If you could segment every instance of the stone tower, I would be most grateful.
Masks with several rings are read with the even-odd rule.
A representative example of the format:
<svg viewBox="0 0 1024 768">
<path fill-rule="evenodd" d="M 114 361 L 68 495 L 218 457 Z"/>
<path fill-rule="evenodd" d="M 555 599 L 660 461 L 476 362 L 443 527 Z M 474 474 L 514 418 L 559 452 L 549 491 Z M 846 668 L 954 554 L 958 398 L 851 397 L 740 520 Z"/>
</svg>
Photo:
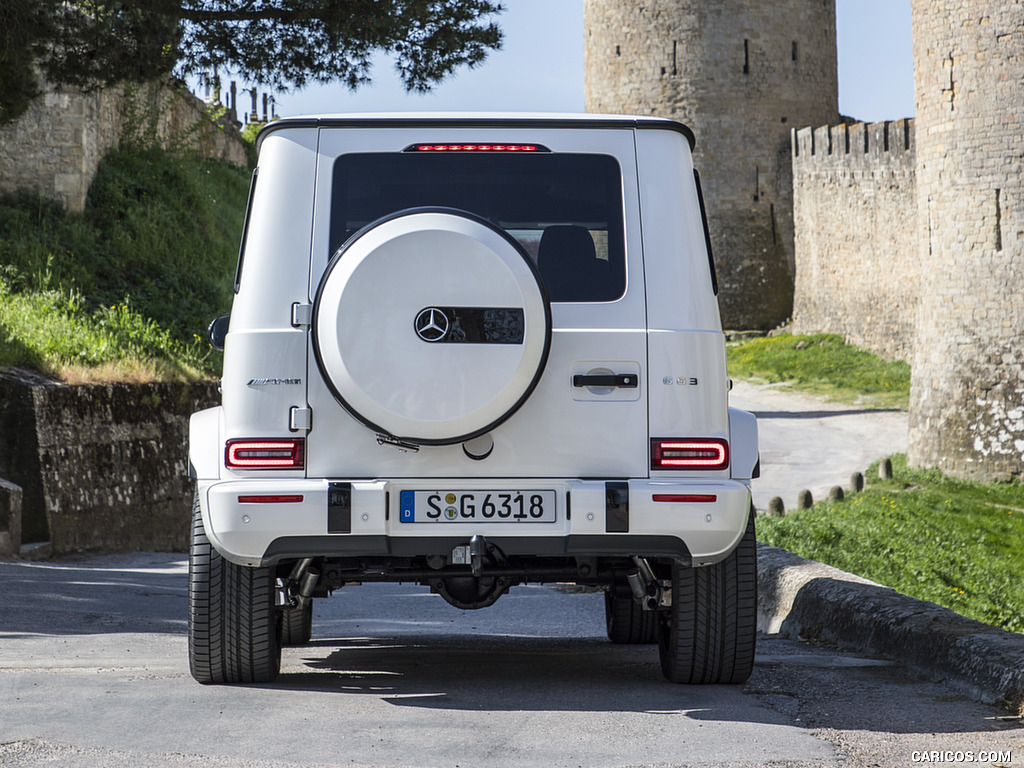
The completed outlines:
<svg viewBox="0 0 1024 768">
<path fill-rule="evenodd" d="M 701 176 L 721 290 L 719 302 L 726 328 L 772 328 L 788 319 L 792 310 L 794 262 L 790 128 L 837 122 L 838 106 L 835 0 L 584 0 L 585 101 L 587 112 L 655 115 L 680 120 L 693 128 L 697 136 L 695 161 Z"/>
<path fill-rule="evenodd" d="M 919 466 L 937 466 L 949 474 L 987 478 L 1020 474 L 1024 465 L 1024 0 L 912 0 L 917 144 L 917 172 L 921 236 L 921 292 L 911 388 L 909 461 Z"/>
</svg>

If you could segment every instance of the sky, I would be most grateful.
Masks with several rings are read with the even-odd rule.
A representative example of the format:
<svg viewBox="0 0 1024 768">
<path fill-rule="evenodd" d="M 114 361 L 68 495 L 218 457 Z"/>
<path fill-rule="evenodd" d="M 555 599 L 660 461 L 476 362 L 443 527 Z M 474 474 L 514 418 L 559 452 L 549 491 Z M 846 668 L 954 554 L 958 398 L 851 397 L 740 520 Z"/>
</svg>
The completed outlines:
<svg viewBox="0 0 1024 768">
<path fill-rule="evenodd" d="M 583 0 L 506 0 L 507 10 L 496 19 L 504 32 L 504 46 L 475 69 L 461 69 L 427 95 L 405 94 L 388 58 L 379 56 L 372 72 L 374 83 L 353 93 L 343 86 L 314 86 L 300 92 L 275 94 L 276 111 L 279 116 L 326 113 L 392 111 L 501 111 L 584 112 Z M 837 0 L 839 104 L 841 114 L 867 122 L 912 117 L 914 112 L 912 70 L 910 0 Z M 240 97 L 239 112 L 243 112 L 249 103 Z"/>
</svg>

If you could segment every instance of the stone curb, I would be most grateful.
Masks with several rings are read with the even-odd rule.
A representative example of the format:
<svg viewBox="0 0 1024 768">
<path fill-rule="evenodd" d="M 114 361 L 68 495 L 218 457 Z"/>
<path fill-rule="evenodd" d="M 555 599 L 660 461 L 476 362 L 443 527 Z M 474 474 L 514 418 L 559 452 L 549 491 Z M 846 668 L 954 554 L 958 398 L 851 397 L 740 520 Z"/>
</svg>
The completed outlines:
<svg viewBox="0 0 1024 768">
<path fill-rule="evenodd" d="M 949 609 L 902 595 L 896 591 L 826 565 L 798 557 L 787 551 L 758 543 L 758 630 L 764 633 L 822 641 L 868 655 L 890 657 L 937 681 L 944 682 L 976 700 L 1005 706 L 1018 716 L 1024 716 L 1024 637 L 958 615 Z"/>
</svg>

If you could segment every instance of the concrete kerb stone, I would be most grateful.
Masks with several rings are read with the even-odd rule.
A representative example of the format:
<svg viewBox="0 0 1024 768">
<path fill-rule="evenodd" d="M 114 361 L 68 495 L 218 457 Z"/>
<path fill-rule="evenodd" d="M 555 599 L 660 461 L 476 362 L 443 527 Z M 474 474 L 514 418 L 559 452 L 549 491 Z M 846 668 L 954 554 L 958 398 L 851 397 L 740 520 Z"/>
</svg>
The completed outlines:
<svg viewBox="0 0 1024 768">
<path fill-rule="evenodd" d="M 978 701 L 1005 706 L 1018 716 L 1024 716 L 1024 637 L 961 616 L 941 606 L 911 598 L 870 581 L 767 545 L 758 544 L 758 631 L 765 633 L 820 641 L 868 655 L 892 658 L 932 679 L 946 683 Z"/>
</svg>

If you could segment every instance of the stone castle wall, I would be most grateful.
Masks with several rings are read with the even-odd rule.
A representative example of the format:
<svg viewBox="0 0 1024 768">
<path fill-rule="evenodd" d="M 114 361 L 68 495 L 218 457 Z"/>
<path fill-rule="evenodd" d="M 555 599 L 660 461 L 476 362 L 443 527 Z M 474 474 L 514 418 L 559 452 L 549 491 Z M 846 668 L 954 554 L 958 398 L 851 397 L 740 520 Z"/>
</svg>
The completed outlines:
<svg viewBox="0 0 1024 768">
<path fill-rule="evenodd" d="M 13 124 L 0 127 L 0 194 L 23 190 L 34 190 L 46 197 L 58 200 L 70 211 L 83 211 L 90 183 L 103 156 L 122 141 L 125 133 L 149 132 L 144 138 L 166 147 L 193 149 L 206 156 L 242 165 L 246 164 L 245 152 L 234 126 L 213 123 L 206 117 L 205 104 L 186 90 L 165 83 L 129 89 L 117 87 L 87 92 L 76 89 L 49 90 L 32 104 L 26 114 Z"/>
<path fill-rule="evenodd" d="M 912 0 L 917 140 L 918 207 L 923 219 L 919 247 L 921 298 L 911 385 L 909 461 L 962 476 L 997 477 L 1022 474 L 1024 463 L 1024 185 L 1024 0 Z"/>
<path fill-rule="evenodd" d="M 789 131 L 793 127 L 838 122 L 835 0 L 776 0 L 768 4 L 746 0 L 584 0 L 585 105 L 588 112 L 654 115 L 679 120 L 694 129 L 697 139 L 694 162 L 701 172 L 721 290 L 719 302 L 726 328 L 772 328 L 788 319 L 792 310 L 794 251 L 793 247 L 792 190 Z"/>
<path fill-rule="evenodd" d="M 794 130 L 792 141 L 796 267 L 793 331 L 797 333 L 838 333 L 849 342 L 867 348 L 888 359 L 911 360 L 919 296 L 918 253 L 918 226 L 914 120 L 870 124 L 847 124 Z"/>
</svg>

